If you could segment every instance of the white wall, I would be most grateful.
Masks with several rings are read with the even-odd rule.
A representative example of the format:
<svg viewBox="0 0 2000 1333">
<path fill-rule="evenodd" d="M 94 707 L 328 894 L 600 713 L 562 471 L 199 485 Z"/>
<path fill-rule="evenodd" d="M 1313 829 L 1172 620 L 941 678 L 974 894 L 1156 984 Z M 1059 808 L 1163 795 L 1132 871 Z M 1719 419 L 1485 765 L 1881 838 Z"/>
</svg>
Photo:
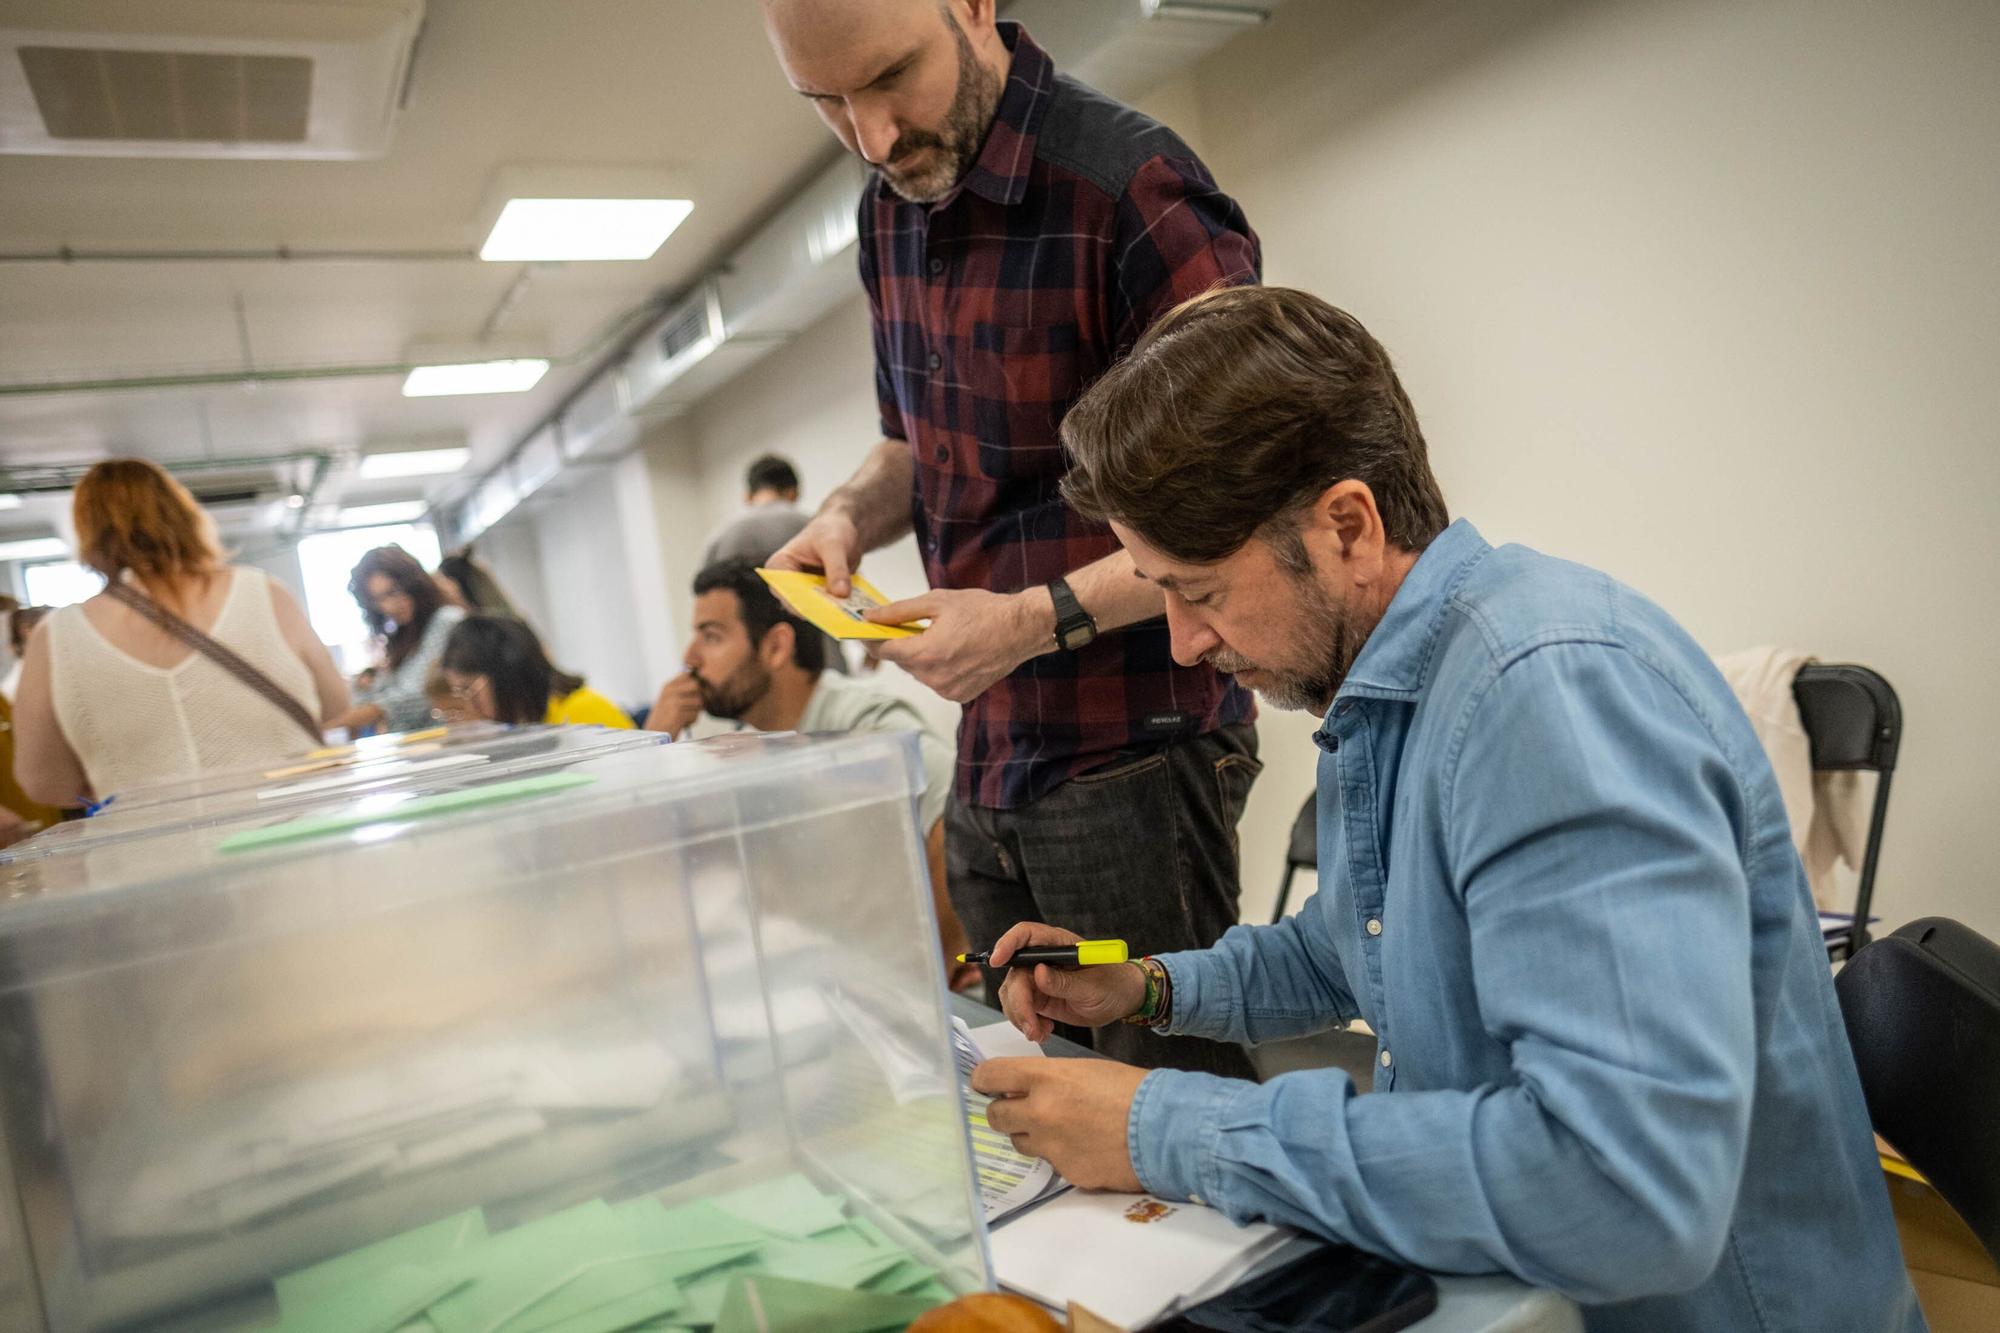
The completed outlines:
<svg viewBox="0 0 2000 1333">
<path fill-rule="evenodd" d="M 730 500 L 719 496 L 712 501 L 693 422 L 685 417 L 661 426 L 649 434 L 642 449 L 645 470 L 651 487 L 654 517 L 662 558 L 660 592 L 682 632 L 672 646 L 671 674 L 677 673 L 686 647 L 686 628 L 690 624 L 691 586 L 698 569 L 700 551 L 714 527 L 734 511 Z"/>
<path fill-rule="evenodd" d="M 1877 885 L 1888 923 L 1939 912 L 2000 936 L 1984 827 L 2000 777 L 2000 697 L 1989 681 L 2000 654 L 1992 576 L 2000 567 L 2000 457 L 1990 438 L 2000 407 L 2000 269 L 1994 257 L 2000 101 L 1994 94 L 2000 8 L 1982 0 L 1742 5 L 1728 2 L 1403 4 L 1318 0 L 1285 6 L 1272 24 L 1212 58 L 1197 73 L 1201 151 L 1264 237 L 1267 281 L 1307 288 L 1354 312 L 1390 346 L 1423 419 L 1451 507 L 1496 541 L 1517 540 L 1607 569 L 1660 601 L 1713 651 L 1774 642 L 1876 667 L 1899 689 L 1908 722 Z"/>
<path fill-rule="evenodd" d="M 296 543 L 289 543 L 277 549 L 263 552 L 252 558 L 245 559 L 241 562 L 258 568 L 272 580 L 283 585 L 304 605 L 304 583 Z"/>
<path fill-rule="evenodd" d="M 619 499 L 619 483 L 632 484 L 624 464 L 596 466 L 576 478 L 573 489 L 546 498 L 538 496 L 530 513 L 501 526 L 503 532 L 515 522 L 531 525 L 542 592 L 541 617 L 534 622 L 553 661 L 585 676 L 592 687 L 624 706 L 651 699 L 659 683 L 648 663 L 644 617 L 655 608 L 642 605 L 636 591 L 626 509 Z M 481 553 L 510 592 L 526 583 L 516 575 L 522 551 L 510 542 L 496 543 Z"/>
<path fill-rule="evenodd" d="M 473 543 L 473 557 L 491 571 L 516 609 L 538 633 L 545 633 L 548 622 L 548 600 L 543 585 L 540 548 L 534 523 L 524 515 L 512 515 L 483 534 Z M 566 665 L 558 658 L 557 665 Z"/>
</svg>

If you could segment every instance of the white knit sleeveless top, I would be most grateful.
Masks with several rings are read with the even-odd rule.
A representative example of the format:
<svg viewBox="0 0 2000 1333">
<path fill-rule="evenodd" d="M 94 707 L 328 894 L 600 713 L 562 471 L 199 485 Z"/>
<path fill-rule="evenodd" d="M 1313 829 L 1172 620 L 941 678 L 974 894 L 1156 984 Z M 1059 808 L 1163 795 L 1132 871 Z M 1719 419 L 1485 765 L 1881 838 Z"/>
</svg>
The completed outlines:
<svg viewBox="0 0 2000 1333">
<path fill-rule="evenodd" d="M 184 776 L 206 769 L 245 766 L 301 753 L 312 743 L 288 715 L 201 652 L 192 651 L 173 668 L 144 664 L 107 640 L 77 604 L 57 610 L 48 621 L 53 702 L 61 728 L 100 799 L 137 786 Z M 320 702 L 310 669 L 285 641 L 273 610 L 267 576 L 254 569 L 231 567 L 231 584 L 216 622 L 205 631 L 258 669 L 319 717 Z"/>
</svg>

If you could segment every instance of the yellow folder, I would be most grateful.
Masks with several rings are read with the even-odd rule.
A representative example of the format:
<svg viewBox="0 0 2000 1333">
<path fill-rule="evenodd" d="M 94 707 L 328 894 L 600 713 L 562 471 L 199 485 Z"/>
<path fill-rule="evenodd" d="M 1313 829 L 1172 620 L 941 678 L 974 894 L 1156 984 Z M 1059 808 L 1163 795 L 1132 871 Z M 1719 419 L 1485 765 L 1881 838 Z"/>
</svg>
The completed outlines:
<svg viewBox="0 0 2000 1333">
<path fill-rule="evenodd" d="M 760 568 L 756 570 L 778 597 L 798 615 L 837 639 L 883 640 L 910 637 L 923 631 L 923 624 L 883 625 L 865 620 L 866 611 L 888 604 L 890 600 L 859 575 L 851 576 L 851 591 L 845 599 L 835 599 L 826 590 L 826 580 L 821 574 Z"/>
</svg>

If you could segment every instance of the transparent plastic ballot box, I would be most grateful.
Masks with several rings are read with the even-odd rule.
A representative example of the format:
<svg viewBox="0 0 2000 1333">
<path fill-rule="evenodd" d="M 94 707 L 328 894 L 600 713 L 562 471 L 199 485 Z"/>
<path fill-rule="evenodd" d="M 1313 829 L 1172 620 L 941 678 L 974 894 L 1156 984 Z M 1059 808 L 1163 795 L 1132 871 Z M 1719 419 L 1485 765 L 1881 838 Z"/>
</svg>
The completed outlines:
<svg viewBox="0 0 2000 1333">
<path fill-rule="evenodd" d="M 371 798 L 384 805 L 407 799 L 409 795 L 482 784 L 570 763 L 609 751 L 665 745 L 671 738 L 659 733 L 588 726 L 538 726 L 500 730 L 442 753 L 404 763 L 382 763 L 300 775 L 290 765 L 267 769 L 262 782 L 131 806 L 116 801 L 89 818 L 62 822 L 0 853 L 0 866 L 151 836 L 157 831 L 183 827 L 285 819 L 312 809 Z"/>
<path fill-rule="evenodd" d="M 913 800 L 924 780 L 913 735 L 828 738 L 746 736 L 607 752 L 552 770 L 418 795 L 385 810 L 360 797 L 285 819 L 161 830 L 148 837 L 0 867 L 0 1303 L 0 1327 L 34 1329 L 528 1330 L 643 1325 L 735 1329 L 759 1310 L 810 1310 L 822 1326 L 885 1327 L 989 1282 L 983 1228 L 948 1034 L 945 983 Z"/>
<path fill-rule="evenodd" d="M 222 768 L 131 787 L 104 795 L 104 808 L 134 808 L 195 797 L 209 797 L 314 777 L 328 777 L 388 764 L 400 771 L 418 763 L 435 760 L 465 747 L 490 745 L 505 736 L 556 729 L 540 724 L 518 726 L 477 720 L 367 737 L 278 760 Z"/>
</svg>

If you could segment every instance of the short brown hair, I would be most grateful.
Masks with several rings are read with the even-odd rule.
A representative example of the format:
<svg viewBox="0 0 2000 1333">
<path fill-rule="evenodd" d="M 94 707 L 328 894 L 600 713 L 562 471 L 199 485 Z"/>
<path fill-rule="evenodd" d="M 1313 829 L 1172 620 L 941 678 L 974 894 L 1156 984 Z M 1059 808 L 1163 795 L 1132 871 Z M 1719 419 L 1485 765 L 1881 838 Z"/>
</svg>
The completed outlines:
<svg viewBox="0 0 2000 1333">
<path fill-rule="evenodd" d="M 158 465 L 143 459 L 129 458 L 101 461 L 90 468 L 76 486 L 72 511 L 82 563 L 113 581 L 128 569 L 146 583 L 157 583 L 214 572 L 223 563 L 212 521 L 184 486 Z"/>
<path fill-rule="evenodd" d="M 1167 313 L 1067 413 L 1060 429 L 1073 461 L 1061 487 L 1070 505 L 1085 517 L 1116 520 L 1174 559 L 1203 564 L 1224 560 L 1273 523 L 1292 522 L 1304 506 L 1340 480 L 1359 479 L 1373 491 L 1389 540 L 1406 551 L 1421 551 L 1449 522 L 1445 501 L 1431 470 L 1417 416 L 1383 348 L 1355 318 L 1302 291 L 1273 287 L 1235 287 L 1198 295 Z"/>
</svg>

